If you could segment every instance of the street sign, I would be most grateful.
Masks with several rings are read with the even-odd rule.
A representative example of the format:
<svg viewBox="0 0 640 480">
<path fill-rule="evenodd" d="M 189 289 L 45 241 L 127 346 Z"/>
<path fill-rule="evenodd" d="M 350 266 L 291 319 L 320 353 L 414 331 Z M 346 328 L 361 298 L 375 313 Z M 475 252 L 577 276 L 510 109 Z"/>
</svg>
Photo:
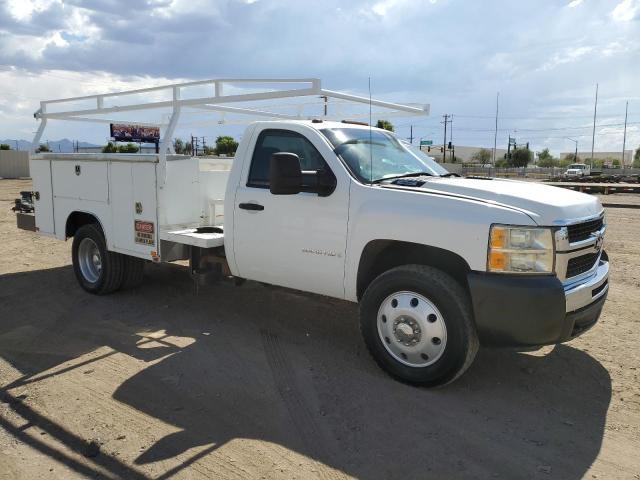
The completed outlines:
<svg viewBox="0 0 640 480">
<path fill-rule="evenodd" d="M 429 146 L 433 145 L 433 141 L 431 140 L 420 140 L 420 146 Z"/>
</svg>

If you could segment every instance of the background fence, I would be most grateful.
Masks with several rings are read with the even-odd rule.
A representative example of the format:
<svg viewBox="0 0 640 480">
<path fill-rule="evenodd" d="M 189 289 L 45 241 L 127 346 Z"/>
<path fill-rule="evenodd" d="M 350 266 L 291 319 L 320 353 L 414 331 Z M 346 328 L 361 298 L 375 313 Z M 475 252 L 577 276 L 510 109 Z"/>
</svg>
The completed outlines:
<svg viewBox="0 0 640 480">
<path fill-rule="evenodd" d="M 5 150 L 0 150 L 0 178 L 14 178 L 29 177 L 29 152 L 25 151 Z"/>
<path fill-rule="evenodd" d="M 512 168 L 505 168 L 483 167 L 479 165 L 467 164 L 463 164 L 456 170 L 451 170 L 448 164 L 444 164 L 444 167 L 455 173 L 460 173 L 466 176 L 487 176 L 511 178 L 520 178 L 547 179 L 563 175 L 567 168 L 553 167 L 544 168 L 540 167 Z M 601 168 L 602 176 L 636 176 L 640 174 L 640 169 L 634 168 Z M 581 181 L 577 177 L 575 181 Z"/>
</svg>

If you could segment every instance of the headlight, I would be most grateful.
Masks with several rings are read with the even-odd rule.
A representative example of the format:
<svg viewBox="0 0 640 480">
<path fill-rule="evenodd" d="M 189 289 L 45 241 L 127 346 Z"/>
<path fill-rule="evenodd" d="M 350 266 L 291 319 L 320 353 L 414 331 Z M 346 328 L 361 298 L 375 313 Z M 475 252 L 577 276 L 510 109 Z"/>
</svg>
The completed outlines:
<svg viewBox="0 0 640 480">
<path fill-rule="evenodd" d="M 487 261 L 487 268 L 488 272 L 511 273 L 553 273 L 554 263 L 554 249 L 552 231 L 548 228 L 507 226 L 499 225 L 492 225 L 490 233 Z"/>
</svg>

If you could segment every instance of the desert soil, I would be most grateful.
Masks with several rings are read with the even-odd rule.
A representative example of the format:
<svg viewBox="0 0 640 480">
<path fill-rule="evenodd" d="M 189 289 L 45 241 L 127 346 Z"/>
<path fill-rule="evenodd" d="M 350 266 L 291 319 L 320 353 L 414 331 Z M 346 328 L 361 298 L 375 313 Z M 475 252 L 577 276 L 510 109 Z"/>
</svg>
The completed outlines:
<svg viewBox="0 0 640 480">
<path fill-rule="evenodd" d="M 605 244 L 612 264 L 611 291 L 600 322 L 584 336 L 562 345 L 528 353 L 482 349 L 470 370 L 454 384 L 437 390 L 410 387 L 394 381 L 378 369 L 365 350 L 357 326 L 357 306 L 248 282 L 240 288 L 226 283 L 200 289 L 197 296 L 184 265 L 149 265 L 142 287 L 103 297 L 88 295 L 76 283 L 70 263 L 70 244 L 17 230 L 10 206 L 20 190 L 31 188 L 28 180 L 0 180 L 0 479 L 76 478 L 301 479 L 327 478 L 402 479 L 494 478 L 517 479 L 640 478 L 640 294 L 640 209 L 607 208 L 609 228 Z M 607 201 L 633 196 L 609 195 Z"/>
</svg>

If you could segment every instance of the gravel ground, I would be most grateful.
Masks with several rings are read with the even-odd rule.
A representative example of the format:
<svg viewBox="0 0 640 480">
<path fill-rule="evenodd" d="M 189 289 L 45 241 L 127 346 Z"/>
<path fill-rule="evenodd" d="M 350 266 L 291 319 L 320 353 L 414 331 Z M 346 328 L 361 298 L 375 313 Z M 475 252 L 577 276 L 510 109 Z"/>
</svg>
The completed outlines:
<svg viewBox="0 0 640 480">
<path fill-rule="evenodd" d="M 240 288 L 224 283 L 194 291 L 185 267 L 178 265 L 150 265 L 142 287 L 104 297 L 89 296 L 77 286 L 70 264 L 70 244 L 18 231 L 10 207 L 19 190 L 30 188 L 30 181 L 2 180 L 0 192 L 0 479 L 67 478 L 186 478 L 191 479 L 310 478 L 496 478 L 519 479 L 640 478 L 639 296 L 640 278 L 640 209 L 607 209 L 609 228 L 606 245 L 612 264 L 611 291 L 600 322 L 585 335 L 566 344 L 528 353 L 482 349 L 470 370 L 452 386 L 434 390 L 409 387 L 387 378 L 367 355 L 358 332 L 355 305 L 249 283 Z"/>
</svg>

